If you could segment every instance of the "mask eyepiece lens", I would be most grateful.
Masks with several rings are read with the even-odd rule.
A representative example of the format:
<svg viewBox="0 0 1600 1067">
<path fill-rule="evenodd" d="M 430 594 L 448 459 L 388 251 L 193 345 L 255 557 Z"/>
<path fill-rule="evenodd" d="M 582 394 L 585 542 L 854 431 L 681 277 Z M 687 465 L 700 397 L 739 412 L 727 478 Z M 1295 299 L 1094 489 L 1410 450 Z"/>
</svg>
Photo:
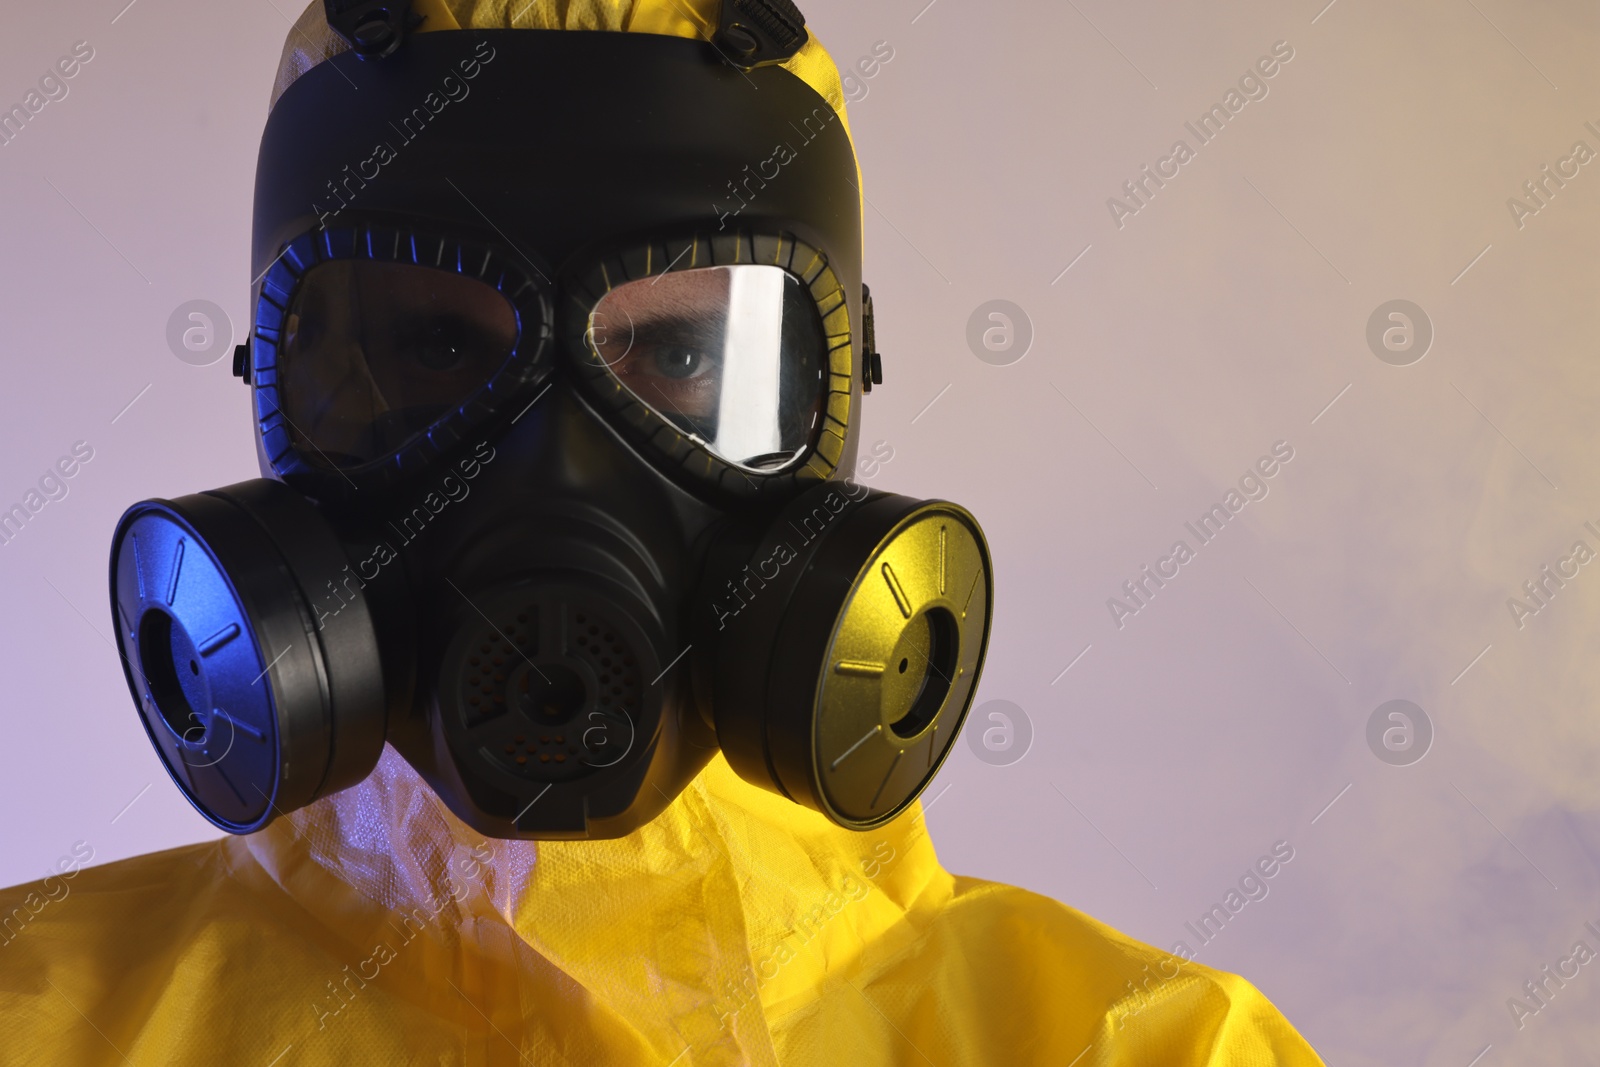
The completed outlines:
<svg viewBox="0 0 1600 1067">
<path fill-rule="evenodd" d="M 590 358 L 647 408 L 721 460 L 749 471 L 774 472 L 795 463 L 807 450 L 822 404 L 828 344 L 812 293 L 798 277 L 777 266 L 746 263 L 679 270 L 626 282 L 605 292 L 591 310 L 583 338 Z"/>
</svg>

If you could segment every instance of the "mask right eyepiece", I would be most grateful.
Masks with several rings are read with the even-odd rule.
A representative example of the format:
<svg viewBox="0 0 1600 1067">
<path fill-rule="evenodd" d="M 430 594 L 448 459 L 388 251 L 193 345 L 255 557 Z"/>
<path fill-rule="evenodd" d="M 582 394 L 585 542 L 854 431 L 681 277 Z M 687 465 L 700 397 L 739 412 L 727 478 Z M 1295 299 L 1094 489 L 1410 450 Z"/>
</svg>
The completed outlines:
<svg viewBox="0 0 1600 1067">
<path fill-rule="evenodd" d="M 712 709 L 719 745 L 740 776 L 820 812 L 842 826 L 863 831 L 893 819 L 922 793 L 950 750 L 972 701 L 986 650 L 992 605 L 992 566 L 981 528 L 967 510 L 944 501 L 922 501 L 833 481 L 810 491 L 781 513 L 749 549 L 725 545 L 702 603 L 702 637 L 715 649 L 708 666 Z"/>
</svg>

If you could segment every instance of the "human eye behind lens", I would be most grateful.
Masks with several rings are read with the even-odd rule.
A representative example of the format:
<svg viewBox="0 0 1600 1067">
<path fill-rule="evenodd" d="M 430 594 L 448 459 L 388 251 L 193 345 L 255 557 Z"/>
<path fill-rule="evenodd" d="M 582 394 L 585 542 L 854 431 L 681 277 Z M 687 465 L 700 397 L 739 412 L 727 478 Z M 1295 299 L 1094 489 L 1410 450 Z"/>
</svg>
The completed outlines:
<svg viewBox="0 0 1600 1067">
<path fill-rule="evenodd" d="M 625 353 L 616 366 L 615 371 L 623 377 L 646 377 L 685 382 L 716 376 L 720 372 L 723 356 L 723 342 L 720 331 L 677 321 L 638 324 L 633 331 Z"/>
<path fill-rule="evenodd" d="M 714 354 L 702 345 L 667 342 L 645 346 L 640 354 L 638 370 L 644 373 L 672 380 L 685 381 L 701 378 L 714 373 L 720 364 L 720 354 Z"/>
<path fill-rule="evenodd" d="M 504 356 L 509 346 L 508 339 L 496 337 L 481 325 L 463 316 L 442 314 L 412 317 L 397 324 L 395 352 L 405 363 L 424 373 L 446 374 L 478 366 L 487 360 L 495 360 Z"/>
<path fill-rule="evenodd" d="M 610 368 L 620 381 L 645 402 L 670 417 L 689 420 L 686 429 L 707 435 L 713 431 L 707 421 L 716 415 L 724 354 L 720 332 L 672 322 L 636 326 L 622 355 Z"/>
</svg>

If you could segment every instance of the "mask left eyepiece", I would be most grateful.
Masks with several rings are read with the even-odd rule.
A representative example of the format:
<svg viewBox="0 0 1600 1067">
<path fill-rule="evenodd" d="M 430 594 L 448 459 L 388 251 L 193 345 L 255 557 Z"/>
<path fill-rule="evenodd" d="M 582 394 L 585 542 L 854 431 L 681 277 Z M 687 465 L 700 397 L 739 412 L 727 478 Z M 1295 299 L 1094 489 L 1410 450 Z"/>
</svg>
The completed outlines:
<svg viewBox="0 0 1600 1067">
<path fill-rule="evenodd" d="M 112 612 L 125 675 L 149 737 L 176 784 L 207 820 L 230 833 L 254 833 L 277 817 L 361 780 L 374 769 L 385 739 L 384 677 L 374 614 L 359 591 L 334 614 L 315 610 L 311 592 L 340 577 L 349 565 L 345 549 L 312 503 L 277 481 L 258 479 L 199 494 L 139 502 L 124 513 L 113 536 L 110 566 Z"/>
</svg>

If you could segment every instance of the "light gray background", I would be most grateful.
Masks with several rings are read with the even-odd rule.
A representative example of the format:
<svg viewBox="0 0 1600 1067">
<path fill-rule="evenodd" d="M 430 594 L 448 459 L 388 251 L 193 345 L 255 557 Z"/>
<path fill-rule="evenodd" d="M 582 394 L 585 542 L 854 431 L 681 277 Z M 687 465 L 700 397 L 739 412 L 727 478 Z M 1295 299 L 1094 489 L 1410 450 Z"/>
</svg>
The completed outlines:
<svg viewBox="0 0 1600 1067">
<path fill-rule="evenodd" d="M 934 838 L 949 869 L 1030 887 L 1167 949 L 1277 841 L 1295 848 L 1265 897 L 1241 910 L 1198 959 L 1249 976 L 1332 1063 L 1357 1064 L 1598 1063 L 1600 962 L 1590 963 L 1519 1029 L 1506 1002 L 1600 923 L 1599 566 L 1586 566 L 1519 630 L 1505 602 L 1580 539 L 1600 550 L 1600 476 L 1594 458 L 1600 160 L 1589 164 L 1519 229 L 1505 202 L 1581 139 L 1600 152 L 1599 10 L 1579 0 L 1189 4 L 806 0 L 809 22 L 844 68 L 885 40 L 894 52 L 850 110 L 867 192 L 867 277 L 876 297 L 887 381 L 865 402 L 865 442 L 887 441 L 895 454 L 871 484 L 966 503 L 985 523 L 997 563 L 996 627 L 978 701 L 1012 700 L 1032 721 L 1032 750 L 1012 766 L 986 766 L 963 743 L 928 795 Z M 0 555 L 6 743 L 0 750 L 0 885 L 35 879 L 82 839 L 102 862 L 213 835 L 168 783 L 140 729 L 109 643 L 104 560 L 111 527 L 126 504 L 255 476 L 246 391 L 222 363 L 196 369 L 167 351 L 166 318 L 184 300 L 213 299 L 243 328 L 255 149 L 290 8 L 287 2 L 102 1 L 14 7 L 0 42 L 0 103 L 10 104 L 80 39 L 96 56 L 0 155 L 4 280 L 0 503 L 8 506 L 80 438 L 95 457 Z M 1105 602 L 1188 533 L 1184 529 L 1280 439 L 1296 451 L 1269 487 L 1119 630 Z M 1281 39 L 1295 57 L 1121 229 L 1105 206 L 1214 102 Z M 1427 357 L 1406 368 L 1381 363 L 1364 340 L 1372 310 L 1399 297 L 1421 305 L 1437 332 Z M 965 343 L 968 315 L 993 298 L 1023 307 L 1035 332 L 1028 355 L 1007 367 L 979 361 Z M 1367 748 L 1367 718 L 1391 698 L 1419 704 L 1437 735 L 1421 763 L 1391 767 Z"/>
</svg>

